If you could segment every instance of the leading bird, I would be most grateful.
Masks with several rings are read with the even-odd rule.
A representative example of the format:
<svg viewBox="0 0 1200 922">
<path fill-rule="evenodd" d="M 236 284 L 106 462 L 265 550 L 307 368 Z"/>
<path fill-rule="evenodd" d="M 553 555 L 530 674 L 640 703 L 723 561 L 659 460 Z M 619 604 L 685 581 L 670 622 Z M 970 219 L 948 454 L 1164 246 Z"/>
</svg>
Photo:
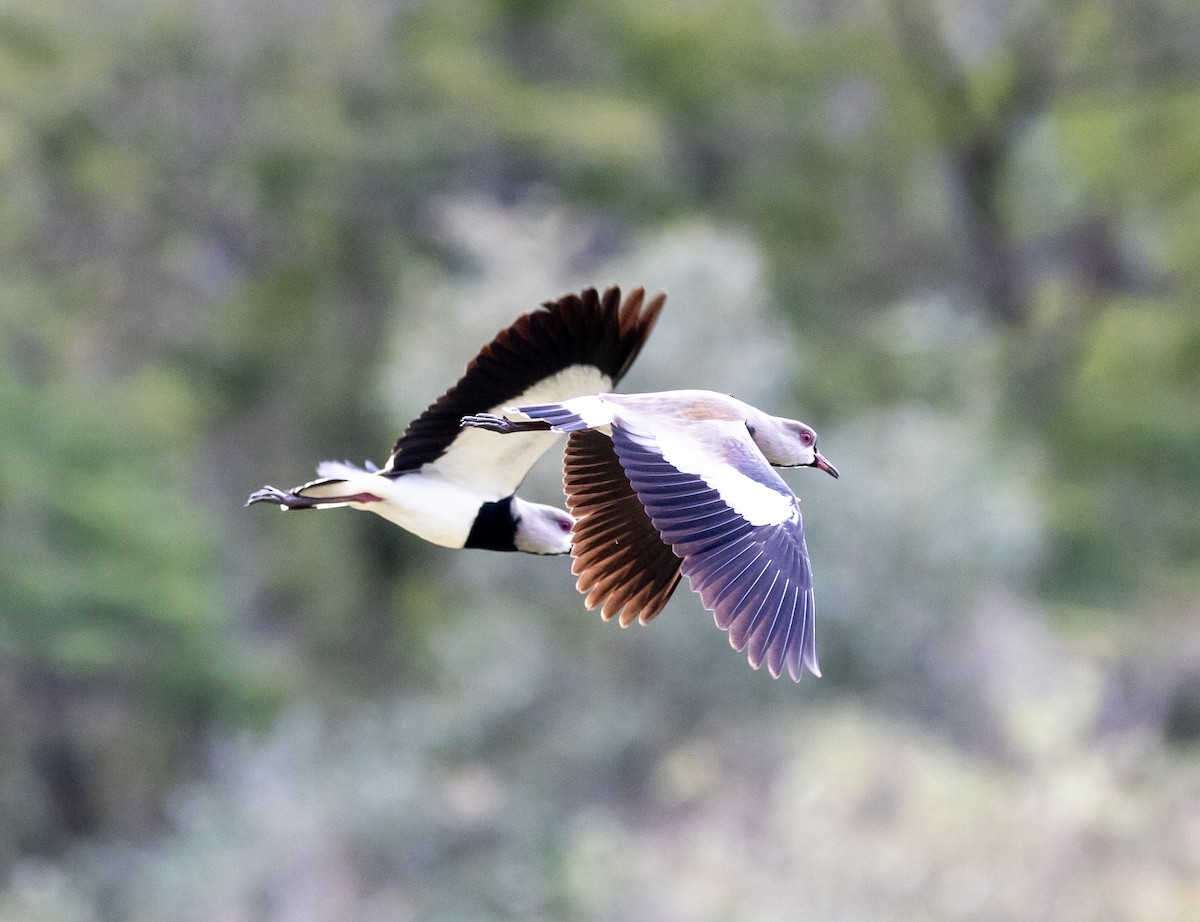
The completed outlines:
<svg viewBox="0 0 1200 922">
<path fill-rule="evenodd" d="M 589 610 L 599 607 L 605 620 L 617 615 L 622 626 L 650 620 L 663 608 L 683 574 L 737 651 L 745 650 L 754 669 L 764 663 L 776 679 L 785 668 L 796 682 L 806 670 L 820 676 L 814 633 L 815 613 L 811 570 L 797 497 L 773 468 L 805 466 L 821 469 L 837 479 L 838 471 L 817 451 L 815 430 L 799 421 L 772 416 L 729 396 L 697 389 L 649 394 L 601 394 L 504 408 L 519 419 L 508 419 L 493 413 L 465 416 L 462 425 L 508 434 L 550 430 L 569 433 L 564 464 L 564 482 L 568 507 L 575 516 L 572 571 Z"/>
<path fill-rule="evenodd" d="M 459 381 L 410 424 L 382 468 L 361 468 L 346 462 L 324 461 L 317 466 L 318 479 L 286 491 L 268 485 L 252 494 L 246 504 L 269 503 L 288 510 L 347 506 L 372 511 L 433 543 L 448 547 L 563 555 L 569 551 L 573 518 L 561 509 L 523 500 L 514 494 L 530 468 L 558 437 L 545 429 L 513 439 L 497 439 L 484 432 L 459 428 L 462 416 L 494 411 L 510 403 L 558 401 L 609 389 L 620 380 L 640 352 L 664 305 L 665 293 L 646 301 L 643 288 L 633 288 L 622 303 L 619 288 L 609 287 L 601 297 L 594 288 L 565 296 L 521 316 L 480 351 Z"/>
</svg>

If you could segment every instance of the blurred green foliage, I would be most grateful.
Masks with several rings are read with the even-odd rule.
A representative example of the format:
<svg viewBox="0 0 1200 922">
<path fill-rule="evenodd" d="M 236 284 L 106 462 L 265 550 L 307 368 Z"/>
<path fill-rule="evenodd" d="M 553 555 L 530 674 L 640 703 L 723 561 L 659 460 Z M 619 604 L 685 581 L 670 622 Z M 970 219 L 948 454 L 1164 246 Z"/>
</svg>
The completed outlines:
<svg viewBox="0 0 1200 922">
<path fill-rule="evenodd" d="M 1037 708 L 987 688 L 982 665 L 1034 609 L 1098 665 L 1090 721 L 1142 739 L 1156 779 L 1175 777 L 1163 725 L 1188 726 L 1200 555 L 1200 257 L 1199 9 L 1166 0 L 944 4 L 929 0 L 632 2 L 309 0 L 243 5 L 217 0 L 28 0 L 0 10 L 0 705 L 0 871 L 95 841 L 70 880 L 17 878 L 1 916 L 84 917 L 131 859 L 152 892 L 172 877 L 102 843 L 176 824 L 176 860 L 200 881 L 227 847 L 212 816 L 249 809 L 257 789 L 282 745 L 355 750 L 358 735 L 391 731 L 386 717 L 348 717 L 351 740 L 283 721 L 262 742 L 227 743 L 233 728 L 267 728 L 292 707 L 356 715 L 364 701 L 399 693 L 402 730 L 358 754 L 372 772 L 417 735 L 379 787 L 402 799 L 394 823 L 360 802 L 344 836 L 356 860 L 445 823 L 421 871 L 394 869 L 400 890 L 363 911 L 433 913 L 461 874 L 516 880 L 529 869 L 470 863 L 498 839 L 510 842 L 555 898 L 472 902 L 477 915 L 628 918 L 636 911 L 596 889 L 585 868 L 604 851 L 675 848 L 608 807 L 670 818 L 644 773 L 686 791 L 747 742 L 726 727 L 747 717 L 798 742 L 775 774 L 825 772 L 792 714 L 833 694 L 861 695 L 880 752 L 836 714 L 812 718 L 866 763 L 901 754 L 917 787 L 859 775 L 839 804 L 889 805 L 897 839 L 866 837 L 886 860 L 941 795 L 970 805 L 974 783 L 1020 802 L 1028 780 L 971 762 L 1027 758 L 1017 729 Z M 670 306 L 636 373 L 639 384 L 726 388 L 810 420 L 846 476 L 836 487 L 800 477 L 818 577 L 825 681 L 797 690 L 747 675 L 686 592 L 652 628 L 610 631 L 582 614 L 563 567 L 440 552 L 364 515 L 277 516 L 239 506 L 264 481 L 300 482 L 323 456 L 381 456 L 409 415 L 447 386 L 477 345 L 519 311 L 568 288 L 613 283 L 671 290 Z M 1153 835 L 1155 816 L 1196 806 L 1173 789 L 1157 796 L 1093 754 L 1090 723 L 1061 755 L 1029 756 L 1038 773 L 1088 775 L 1097 801 L 1130 796 L 1127 812 L 1064 820 L 1069 848 L 1089 848 L 1089 828 L 1125 846 Z M 940 840 L 904 880 L 938 880 L 945 915 L 968 915 L 993 879 L 948 871 L 952 847 Z M 894 714 L 929 723 L 974 754 L 918 753 L 888 735 Z M 1167 874 L 1165 911 L 1122 902 L 1120 918 L 1187 917 L 1196 897 Z M 202 791 L 172 820 L 170 791 L 200 775 L 233 781 L 232 805 Z M 442 793 L 467 812 L 440 820 L 419 786 L 448 765 Z M 519 814 L 540 792 L 523 773 L 560 758 L 539 813 Z M 157 893 L 128 917 L 174 916 L 188 897 Z M 296 777 L 292 797 L 336 796 L 342 785 Z M 678 888 L 665 890 L 664 914 L 697 919 Z M 836 807 L 826 834 L 854 835 L 853 810 Z M 716 783 L 698 803 L 736 814 Z M 492 617 L 509 628 L 474 639 L 471 624 Z M 993 916 L 1054 883 L 1038 878 Z M 758 808 L 799 810 L 777 789 Z M 1120 881 L 1133 860 L 1097 858 Z M 1009 662 L 1024 677 L 1037 642 Z M 606 864 L 637 893 L 650 883 Z M 548 725 L 537 700 L 559 701 Z M 1139 680 L 1142 662 L 1168 665 Z"/>
</svg>

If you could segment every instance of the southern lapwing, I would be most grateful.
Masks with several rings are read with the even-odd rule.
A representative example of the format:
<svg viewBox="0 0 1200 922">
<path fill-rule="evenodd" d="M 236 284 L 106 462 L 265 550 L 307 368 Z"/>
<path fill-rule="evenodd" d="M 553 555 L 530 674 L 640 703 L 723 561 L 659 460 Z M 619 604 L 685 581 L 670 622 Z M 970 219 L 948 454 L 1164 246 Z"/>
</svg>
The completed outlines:
<svg viewBox="0 0 1200 922">
<path fill-rule="evenodd" d="M 285 492 L 269 485 L 251 495 L 246 503 L 272 503 L 289 510 L 345 506 L 372 511 L 432 543 L 448 547 L 563 555 L 570 549 L 572 517 L 560 509 L 523 500 L 514 493 L 531 467 L 558 437 L 551 431 L 530 432 L 513 439 L 499 439 L 487 432 L 459 427 L 462 416 L 493 411 L 512 403 L 557 401 L 607 390 L 621 379 L 641 350 L 665 303 L 665 293 L 646 301 L 643 288 L 632 289 L 622 304 L 619 288 L 611 287 L 601 297 L 594 288 L 562 297 L 522 316 L 491 340 L 469 364 L 462 378 L 415 420 L 396 443 L 384 468 L 360 468 L 347 462 L 325 461 L 317 466 L 318 479 Z"/>
<path fill-rule="evenodd" d="M 572 569 L 588 609 L 599 607 L 605 620 L 617 616 L 622 626 L 650 620 L 663 608 L 683 574 L 737 651 L 745 650 L 754 669 L 764 662 L 773 678 L 785 669 L 798 682 L 804 669 L 820 676 L 815 640 L 812 576 L 797 497 L 772 467 L 810 466 L 838 478 L 838 471 L 817 451 L 815 431 L 802 422 L 772 416 L 729 396 L 703 390 L 682 390 L 651 394 L 583 396 L 555 403 L 524 404 L 506 408 L 517 420 L 484 413 L 464 417 L 463 426 L 505 433 L 523 433 L 547 429 L 570 433 L 565 453 L 564 480 L 568 508 L 575 516 Z"/>
</svg>

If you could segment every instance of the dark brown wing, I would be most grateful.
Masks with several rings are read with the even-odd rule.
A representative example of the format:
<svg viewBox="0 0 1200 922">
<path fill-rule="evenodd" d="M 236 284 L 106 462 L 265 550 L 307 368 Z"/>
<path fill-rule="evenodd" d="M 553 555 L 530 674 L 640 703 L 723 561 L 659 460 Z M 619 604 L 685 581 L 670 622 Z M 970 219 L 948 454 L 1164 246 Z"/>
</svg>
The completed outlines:
<svg viewBox="0 0 1200 922">
<path fill-rule="evenodd" d="M 488 343 L 469 364 L 462 378 L 425 411 L 408 428 L 395 445 L 382 474 L 396 474 L 413 470 L 442 457 L 461 434 L 460 421 L 465 416 L 500 410 L 503 406 L 522 402 L 522 396 L 574 365 L 596 369 L 596 376 L 563 376 L 562 387 L 539 395 L 547 400 L 562 400 L 611 388 L 621 379 L 636 358 L 656 322 L 667 297 L 662 292 L 646 303 L 642 287 L 632 289 L 622 304 L 618 287 L 609 287 L 601 297 L 594 288 L 564 296 L 522 316 Z M 553 440 L 534 442 L 542 446 L 527 463 L 531 465 Z M 528 467 L 515 476 L 518 483 Z"/>
<path fill-rule="evenodd" d="M 636 618 L 645 624 L 663 608 L 680 580 L 680 560 L 655 529 L 625 475 L 609 437 L 592 429 L 570 433 L 565 453 L 564 480 L 568 509 L 576 518 L 572 550 L 572 573 L 578 576 L 577 589 L 586 595 L 585 605 L 590 610 L 600 606 L 605 621 L 619 614 L 619 622 L 624 628 Z"/>
</svg>

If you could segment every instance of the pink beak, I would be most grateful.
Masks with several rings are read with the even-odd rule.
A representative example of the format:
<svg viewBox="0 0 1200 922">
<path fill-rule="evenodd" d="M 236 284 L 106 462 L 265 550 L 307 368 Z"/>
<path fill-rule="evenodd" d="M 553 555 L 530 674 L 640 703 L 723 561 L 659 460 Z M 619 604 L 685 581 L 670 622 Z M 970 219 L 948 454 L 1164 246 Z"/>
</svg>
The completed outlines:
<svg viewBox="0 0 1200 922">
<path fill-rule="evenodd" d="M 818 452 L 816 452 L 814 461 L 811 466 L 815 467 L 827 473 L 836 479 L 839 478 L 839 472 L 831 463 Z"/>
</svg>

